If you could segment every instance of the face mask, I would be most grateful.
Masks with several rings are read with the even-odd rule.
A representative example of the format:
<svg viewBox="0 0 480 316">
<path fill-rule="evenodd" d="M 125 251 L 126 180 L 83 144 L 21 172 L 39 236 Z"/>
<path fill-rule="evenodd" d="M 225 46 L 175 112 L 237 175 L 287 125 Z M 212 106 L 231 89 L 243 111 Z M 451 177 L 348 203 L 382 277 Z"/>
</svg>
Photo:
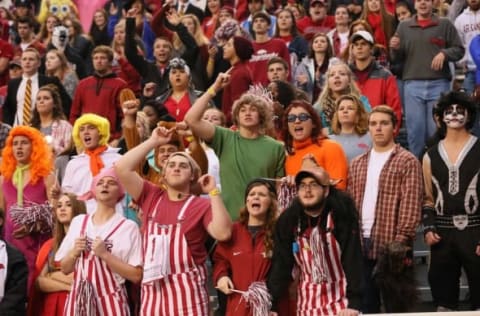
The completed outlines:
<svg viewBox="0 0 480 316">
<path fill-rule="evenodd" d="M 455 104 L 453 104 L 446 109 L 443 114 L 443 122 L 450 128 L 461 128 L 465 126 L 467 122 L 468 118 L 468 113 L 466 109 L 461 105 Z"/>
</svg>

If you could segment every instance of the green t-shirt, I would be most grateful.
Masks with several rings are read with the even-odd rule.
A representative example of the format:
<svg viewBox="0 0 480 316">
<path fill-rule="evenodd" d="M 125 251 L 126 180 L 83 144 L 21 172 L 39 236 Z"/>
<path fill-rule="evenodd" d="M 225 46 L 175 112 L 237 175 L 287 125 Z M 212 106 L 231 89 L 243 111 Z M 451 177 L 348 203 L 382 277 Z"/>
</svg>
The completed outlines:
<svg viewBox="0 0 480 316">
<path fill-rule="evenodd" d="M 221 127 L 216 127 L 214 137 L 210 145 L 218 157 L 220 162 L 220 176 L 223 200 L 232 219 L 237 220 L 240 208 L 244 206 L 244 197 L 246 186 L 251 180 L 261 177 L 270 178 L 279 178 L 284 176 L 284 168 L 285 154 L 283 145 L 279 142 L 268 136 L 261 136 L 255 139 L 249 139 L 241 137 L 239 132 Z"/>
</svg>

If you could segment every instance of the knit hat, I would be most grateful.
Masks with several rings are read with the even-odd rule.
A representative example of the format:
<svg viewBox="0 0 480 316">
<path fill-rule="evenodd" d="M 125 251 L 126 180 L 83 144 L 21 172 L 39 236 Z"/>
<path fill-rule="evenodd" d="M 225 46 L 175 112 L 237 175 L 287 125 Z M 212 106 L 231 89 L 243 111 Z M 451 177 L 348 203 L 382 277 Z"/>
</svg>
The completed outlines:
<svg viewBox="0 0 480 316">
<path fill-rule="evenodd" d="M 77 150 L 82 151 L 83 149 L 83 144 L 80 138 L 79 133 L 80 127 L 86 124 L 91 124 L 96 126 L 99 132 L 100 137 L 99 141 L 99 145 L 102 146 L 107 144 L 109 140 L 110 136 L 110 125 L 109 121 L 105 118 L 101 116 L 92 113 L 88 113 L 81 116 L 75 121 L 72 132 L 72 135 L 74 143 L 77 148 Z"/>
<path fill-rule="evenodd" d="M 243 37 L 239 36 L 234 36 L 233 39 L 233 43 L 235 50 L 236 53 L 240 60 L 245 61 L 250 59 L 254 51 L 251 41 Z"/>
<path fill-rule="evenodd" d="M 119 180 L 113 167 L 109 167 L 111 168 L 106 168 L 104 169 L 97 175 L 93 178 L 89 191 L 79 197 L 78 199 L 84 201 L 89 200 L 93 198 L 95 198 L 95 188 L 100 180 L 106 177 L 110 177 L 114 179 L 117 183 L 119 188 L 119 196 L 117 200 L 117 202 L 121 201 L 125 195 L 125 191 Z"/>
<path fill-rule="evenodd" d="M 193 180 L 190 182 L 195 184 L 200 177 L 201 175 L 201 169 L 197 162 L 187 153 L 185 152 L 176 152 L 172 154 L 171 154 L 167 161 L 165 165 L 168 165 L 168 163 L 173 157 L 177 156 L 181 156 L 187 159 L 188 160 L 191 167 L 193 176 Z M 166 169 L 165 167 L 163 170 L 163 176 Z"/>
</svg>

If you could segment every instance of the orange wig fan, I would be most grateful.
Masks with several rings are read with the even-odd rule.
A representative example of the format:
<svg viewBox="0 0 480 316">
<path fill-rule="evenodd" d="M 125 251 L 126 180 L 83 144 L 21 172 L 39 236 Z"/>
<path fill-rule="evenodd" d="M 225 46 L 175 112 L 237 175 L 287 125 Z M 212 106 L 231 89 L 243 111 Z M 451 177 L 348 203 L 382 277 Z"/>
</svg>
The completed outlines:
<svg viewBox="0 0 480 316">
<path fill-rule="evenodd" d="M 13 153 L 13 138 L 16 136 L 25 136 L 32 142 L 32 152 L 30 158 L 30 171 L 31 183 L 34 184 L 39 180 L 49 175 L 53 169 L 53 164 L 52 151 L 45 140 L 43 134 L 35 128 L 26 126 L 18 126 L 11 129 L 2 153 L 2 161 L 0 167 L 0 171 L 6 180 L 10 180 L 17 166 L 17 162 Z"/>
</svg>

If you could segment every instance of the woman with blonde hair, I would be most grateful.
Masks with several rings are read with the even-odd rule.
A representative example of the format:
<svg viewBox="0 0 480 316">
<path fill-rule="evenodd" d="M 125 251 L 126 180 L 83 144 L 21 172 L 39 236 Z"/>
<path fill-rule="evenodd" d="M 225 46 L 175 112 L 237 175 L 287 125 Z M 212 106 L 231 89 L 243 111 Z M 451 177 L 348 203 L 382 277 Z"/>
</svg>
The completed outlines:
<svg viewBox="0 0 480 316">
<path fill-rule="evenodd" d="M 369 150 L 372 145 L 372 141 L 368 131 L 368 114 L 365 110 L 360 100 L 355 95 L 343 95 L 336 101 L 337 109 L 334 114 L 332 120 L 332 134 L 329 135 L 329 138 L 338 142 L 342 147 L 346 155 L 349 162 L 355 157 Z"/>
<path fill-rule="evenodd" d="M 79 79 L 77 75 L 70 65 L 65 55 L 62 51 L 56 49 L 52 49 L 47 52 L 45 62 L 45 74 L 48 76 L 53 76 L 58 78 L 61 82 L 69 96 L 73 99 L 74 93 L 79 81 Z"/>
<path fill-rule="evenodd" d="M 361 94 L 359 89 L 354 81 L 353 74 L 348 65 L 338 59 L 334 58 L 330 63 L 326 73 L 326 79 L 324 87 L 317 101 L 314 105 L 314 107 L 321 116 L 323 128 L 328 129 L 324 132 L 330 133 L 331 121 L 336 110 L 336 101 L 341 95 L 351 94 L 360 99 L 366 111 L 370 113 L 371 107 L 367 98 Z"/>
</svg>

